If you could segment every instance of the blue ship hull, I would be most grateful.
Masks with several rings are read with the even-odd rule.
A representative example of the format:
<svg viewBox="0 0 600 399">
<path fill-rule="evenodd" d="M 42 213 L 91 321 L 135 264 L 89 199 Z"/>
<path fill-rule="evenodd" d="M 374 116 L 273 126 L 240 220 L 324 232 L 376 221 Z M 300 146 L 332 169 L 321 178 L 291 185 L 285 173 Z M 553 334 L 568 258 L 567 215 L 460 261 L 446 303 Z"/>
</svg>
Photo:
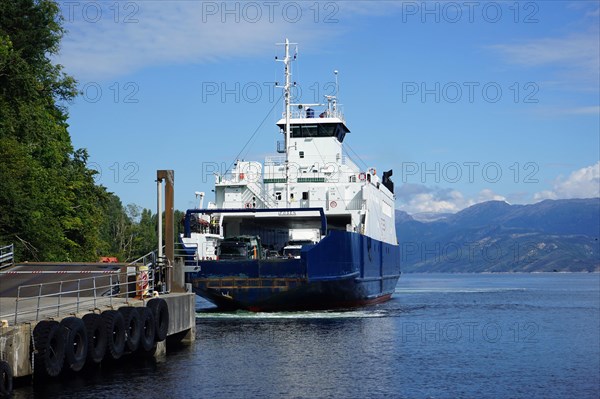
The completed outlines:
<svg viewBox="0 0 600 399">
<path fill-rule="evenodd" d="M 200 271 L 186 273 L 186 281 L 192 285 L 195 292 L 221 308 L 260 311 L 324 309 L 361 306 L 385 301 L 391 297 L 400 276 L 400 257 L 399 246 L 378 241 L 357 233 L 333 230 L 317 244 L 303 247 L 300 259 L 239 260 L 199 261 Z"/>
</svg>

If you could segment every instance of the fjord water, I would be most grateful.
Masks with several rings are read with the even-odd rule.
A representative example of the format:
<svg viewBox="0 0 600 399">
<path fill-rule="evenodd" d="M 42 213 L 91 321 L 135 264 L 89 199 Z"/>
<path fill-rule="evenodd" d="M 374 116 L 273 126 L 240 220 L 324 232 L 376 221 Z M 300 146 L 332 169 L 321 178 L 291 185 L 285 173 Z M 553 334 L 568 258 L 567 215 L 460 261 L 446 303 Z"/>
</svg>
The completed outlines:
<svg viewBox="0 0 600 399">
<path fill-rule="evenodd" d="M 600 398 L 600 274 L 408 274 L 401 277 L 394 298 L 387 303 L 359 310 L 279 313 L 215 312 L 201 299 L 198 303 L 196 343 L 170 351 L 165 361 L 133 361 L 119 365 L 103 365 L 99 371 L 65 377 L 54 382 L 18 388 L 14 397 L 107 398 L 239 398 L 322 398 Z"/>
</svg>

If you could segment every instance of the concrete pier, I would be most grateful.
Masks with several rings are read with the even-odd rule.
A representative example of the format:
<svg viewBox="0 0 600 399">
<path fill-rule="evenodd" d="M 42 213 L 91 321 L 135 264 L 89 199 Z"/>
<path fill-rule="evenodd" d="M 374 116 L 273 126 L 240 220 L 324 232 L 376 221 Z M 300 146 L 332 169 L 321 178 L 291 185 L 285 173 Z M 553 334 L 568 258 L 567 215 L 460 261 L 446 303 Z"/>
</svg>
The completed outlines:
<svg viewBox="0 0 600 399">
<path fill-rule="evenodd" d="M 134 356 L 141 352 L 146 357 L 152 352 L 156 358 L 164 356 L 168 341 L 192 342 L 195 338 L 195 295 L 184 282 L 183 261 L 174 257 L 174 170 L 158 170 L 157 174 L 158 196 L 158 215 L 162 214 L 161 185 L 165 183 L 165 256 L 163 256 L 162 228 L 159 216 L 158 249 L 130 263 L 28 263 L 14 264 L 12 245 L 0 248 L 0 398 L 9 395 L 13 377 L 24 377 L 44 372 L 49 376 L 58 376 L 66 367 L 78 372 L 86 362 L 100 363 L 110 355 L 116 361 L 123 355 Z M 41 370 L 33 370 L 36 364 L 41 365 Z M 140 311 L 131 307 L 148 307 Z M 90 351 L 93 342 L 95 351 Z"/>
<path fill-rule="evenodd" d="M 33 330 L 39 321 L 24 321 L 14 325 L 9 324 L 0 327 L 0 360 L 6 361 L 11 368 L 14 377 L 28 376 L 33 374 L 33 348 L 31 347 Z M 191 293 L 175 293 L 159 296 L 167 302 L 169 313 L 169 319 L 168 336 L 186 332 L 184 339 L 187 343 L 193 341 L 195 336 L 195 295 Z M 116 310 L 121 307 L 128 306 L 145 306 L 149 298 L 145 300 L 113 298 L 111 306 L 106 298 L 98 307 L 78 312 L 64 313 L 59 316 L 42 317 L 43 320 L 52 320 L 61 321 L 64 317 L 74 316 L 80 318 L 89 313 L 100 313 L 106 310 Z M 166 350 L 166 341 L 156 343 L 158 347 L 155 355 L 160 356 L 161 349 Z M 1 298 L 3 304 L 14 304 L 15 298 L 6 298 Z M 5 309 L 2 305 L 0 309 Z"/>
<path fill-rule="evenodd" d="M 195 294 L 186 288 L 181 273 L 176 273 L 178 278 L 171 282 L 172 292 L 160 294 L 154 283 L 154 278 L 160 273 L 158 264 L 154 270 L 154 274 L 145 275 L 146 288 L 140 288 L 140 273 L 147 273 L 148 267 L 143 264 L 39 264 L 27 263 L 5 268 L 0 272 L 0 360 L 10 368 L 12 377 L 23 377 L 38 374 L 34 369 L 36 352 L 34 340 L 34 331 L 38 323 L 49 320 L 59 322 L 68 317 L 76 317 L 80 319 L 91 313 L 100 314 L 108 310 L 117 310 L 124 307 L 143 307 L 156 298 L 164 299 L 168 313 L 168 327 L 166 331 L 167 340 L 156 339 L 154 356 L 163 357 L 167 348 L 167 342 L 173 338 L 188 343 L 194 340 L 196 330 L 195 317 Z M 127 356 L 138 356 L 137 351 Z"/>
</svg>

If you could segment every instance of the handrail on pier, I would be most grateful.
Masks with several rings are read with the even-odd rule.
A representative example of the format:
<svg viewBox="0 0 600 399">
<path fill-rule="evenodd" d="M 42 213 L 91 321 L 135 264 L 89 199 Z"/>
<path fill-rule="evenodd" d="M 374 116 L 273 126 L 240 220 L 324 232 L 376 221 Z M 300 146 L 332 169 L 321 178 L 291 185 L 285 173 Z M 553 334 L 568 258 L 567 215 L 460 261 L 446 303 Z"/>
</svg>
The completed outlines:
<svg viewBox="0 0 600 399">
<path fill-rule="evenodd" d="M 116 298 L 123 298 L 127 304 L 134 296 L 144 300 L 146 296 L 150 296 L 155 292 L 162 291 L 165 286 L 162 282 L 162 278 L 165 274 L 161 268 L 155 250 L 129 263 L 120 270 L 112 272 L 101 271 L 101 275 L 77 279 L 64 280 L 38 284 L 22 285 L 17 288 L 17 296 L 15 300 L 15 314 L 0 315 L 0 319 L 14 318 L 14 323 L 26 321 L 37 321 L 42 318 L 53 317 L 60 317 L 61 313 L 65 314 L 79 312 L 90 307 L 94 309 L 101 305 L 113 306 Z"/>
<path fill-rule="evenodd" d="M 2 247 L 0 247 L 0 270 L 7 267 L 12 266 L 14 263 L 14 244 L 10 244 Z"/>
</svg>

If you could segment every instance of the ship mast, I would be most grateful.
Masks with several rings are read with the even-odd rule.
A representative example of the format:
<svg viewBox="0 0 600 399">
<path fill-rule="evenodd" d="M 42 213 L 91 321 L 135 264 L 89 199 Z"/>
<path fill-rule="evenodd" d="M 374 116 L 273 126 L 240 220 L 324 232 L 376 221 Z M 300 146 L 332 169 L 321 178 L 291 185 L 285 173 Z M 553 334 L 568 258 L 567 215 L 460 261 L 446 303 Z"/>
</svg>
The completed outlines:
<svg viewBox="0 0 600 399">
<path fill-rule="evenodd" d="M 291 133 L 290 130 L 291 106 L 291 61 L 295 60 L 296 56 L 290 58 L 289 49 L 290 43 L 286 37 L 285 43 L 277 43 L 280 45 L 285 45 L 285 56 L 283 60 L 275 59 L 284 63 L 285 79 L 285 83 L 283 87 L 285 106 L 285 152 L 286 156 L 285 163 L 285 167 L 286 207 L 290 206 L 289 174 L 289 145 Z"/>
</svg>

